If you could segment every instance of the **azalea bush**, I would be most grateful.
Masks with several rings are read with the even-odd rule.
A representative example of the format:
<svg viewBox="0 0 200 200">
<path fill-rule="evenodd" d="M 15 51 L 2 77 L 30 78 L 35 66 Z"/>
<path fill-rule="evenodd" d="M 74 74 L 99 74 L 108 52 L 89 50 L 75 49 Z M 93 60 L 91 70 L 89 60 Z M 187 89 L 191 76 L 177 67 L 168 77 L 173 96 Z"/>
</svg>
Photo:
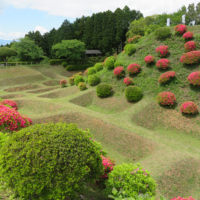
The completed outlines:
<svg viewBox="0 0 200 200">
<path fill-rule="evenodd" d="M 93 74 L 97 74 L 95 73 L 97 72 L 95 67 L 90 67 L 88 70 L 87 74 L 88 76 Z"/>
<path fill-rule="evenodd" d="M 109 70 L 114 68 L 114 64 L 115 60 L 113 58 L 109 57 L 108 57 L 105 62 L 105 64 L 104 64 L 107 69 L 109 69 Z"/>
<path fill-rule="evenodd" d="M 172 79 L 174 76 L 175 78 L 175 73 L 176 75 L 175 71 L 169 71 L 163 74 L 159 77 L 158 82 L 163 83 L 165 83 Z"/>
<path fill-rule="evenodd" d="M 157 102 L 162 105 L 170 105 L 170 106 L 174 105 L 174 104 L 176 100 L 175 95 L 173 93 L 169 92 L 162 92 L 158 94 L 157 98 Z"/>
<path fill-rule="evenodd" d="M 180 109 L 182 113 L 193 114 L 197 113 L 197 106 L 194 102 L 188 101 L 186 102 L 185 102 L 181 105 Z"/>
<path fill-rule="evenodd" d="M 136 63 L 131 63 L 133 64 L 130 64 L 127 68 L 128 73 L 130 74 L 134 74 L 139 72 L 141 68 L 141 66 L 140 65 Z"/>
<path fill-rule="evenodd" d="M 106 97 L 110 95 L 111 93 L 113 88 L 112 85 L 105 83 L 101 83 L 103 84 L 99 84 L 96 88 L 96 92 L 99 97 Z"/>
<path fill-rule="evenodd" d="M 170 200 L 196 200 L 194 199 L 193 199 L 191 195 L 189 198 L 184 198 L 179 196 Z"/>
<path fill-rule="evenodd" d="M 184 37 L 187 41 L 187 39 L 192 39 L 193 37 L 193 33 L 188 31 L 189 32 L 187 32 L 183 34 L 183 39 Z"/>
<path fill-rule="evenodd" d="M 74 77 L 70 77 L 69 80 L 68 80 L 70 85 L 74 85 Z"/>
<path fill-rule="evenodd" d="M 103 68 L 103 64 L 101 63 L 96 63 L 94 67 L 96 70 L 96 72 L 101 71 Z"/>
<path fill-rule="evenodd" d="M 123 63 L 120 61 L 116 61 L 114 64 L 114 66 L 115 68 L 119 66 L 123 66 Z"/>
<path fill-rule="evenodd" d="M 65 87 L 67 83 L 67 81 L 65 80 L 61 80 L 60 83 L 61 87 Z"/>
<path fill-rule="evenodd" d="M 133 37 L 128 39 L 128 43 L 135 43 L 142 37 L 139 35 L 135 35 L 137 36 L 133 36 Z"/>
<path fill-rule="evenodd" d="M 191 64 L 198 63 L 200 60 L 200 51 L 193 51 L 185 53 L 184 53 L 181 57 L 180 61 L 183 63 L 187 64 Z"/>
<path fill-rule="evenodd" d="M 160 69 L 165 69 L 169 67 L 170 61 L 167 59 L 160 59 L 156 64 L 156 66 Z"/>
<path fill-rule="evenodd" d="M 90 68 L 87 68 L 84 72 L 84 76 L 87 76 L 88 74 L 88 69 Z"/>
<path fill-rule="evenodd" d="M 18 107 L 16 102 L 12 100 L 8 99 L 3 100 L 1 103 L 0 101 L 0 105 L 2 103 L 4 105 L 9 105 L 10 106 L 16 110 L 18 110 Z"/>
<path fill-rule="evenodd" d="M 103 66 L 105 66 L 105 63 L 108 58 L 109 57 L 105 58 L 104 63 L 103 61 Z"/>
<path fill-rule="evenodd" d="M 192 85 L 196 86 L 200 86 L 200 71 L 196 71 L 198 72 L 193 72 L 188 76 L 188 80 Z"/>
<path fill-rule="evenodd" d="M 116 77 L 123 77 L 125 75 L 125 71 L 123 67 L 121 66 L 117 67 L 116 67 L 113 72 Z"/>
<path fill-rule="evenodd" d="M 87 88 L 85 83 L 84 82 L 80 82 L 78 85 L 78 87 L 80 90 L 81 91 L 86 89 Z"/>
<path fill-rule="evenodd" d="M 187 51 L 187 52 L 195 50 L 196 46 L 196 42 L 192 41 L 189 41 L 184 44 L 185 51 Z"/>
<path fill-rule="evenodd" d="M 155 62 L 155 57 L 150 55 L 149 55 L 145 57 L 144 60 L 146 63 L 147 64 L 149 64 Z"/>
<path fill-rule="evenodd" d="M 81 82 L 85 82 L 84 78 L 82 77 L 84 76 L 78 75 L 76 77 L 75 75 L 74 81 L 75 85 L 77 85 Z"/>
<path fill-rule="evenodd" d="M 134 44 L 128 44 L 123 48 L 125 49 L 125 53 L 129 55 L 129 56 L 135 53 L 136 49 Z"/>
<path fill-rule="evenodd" d="M 174 29 L 175 29 L 175 33 L 178 34 L 182 34 L 186 32 L 187 30 L 187 29 L 186 25 L 182 24 L 177 25 Z"/>
<path fill-rule="evenodd" d="M 169 53 L 168 48 L 168 46 L 164 45 L 162 46 L 157 47 L 156 52 L 157 52 L 159 57 L 164 57 Z"/>
<path fill-rule="evenodd" d="M 137 101 L 143 98 L 141 97 L 143 96 L 141 88 L 137 87 L 138 86 L 134 86 L 128 85 L 130 86 L 126 87 L 125 91 L 125 95 L 126 99 L 130 102 L 135 101 Z"/>
<path fill-rule="evenodd" d="M 126 84 L 128 86 L 133 84 L 133 79 L 132 79 L 128 77 L 124 79 L 125 86 Z"/>
<path fill-rule="evenodd" d="M 88 82 L 90 86 L 93 86 L 98 84 L 99 82 L 100 84 L 100 78 L 97 74 L 93 74 L 94 75 L 90 75 L 88 78 Z"/>
<path fill-rule="evenodd" d="M 167 38 L 171 36 L 171 28 L 169 27 L 162 27 L 158 28 L 155 32 L 156 37 L 159 39 L 163 39 Z"/>
</svg>

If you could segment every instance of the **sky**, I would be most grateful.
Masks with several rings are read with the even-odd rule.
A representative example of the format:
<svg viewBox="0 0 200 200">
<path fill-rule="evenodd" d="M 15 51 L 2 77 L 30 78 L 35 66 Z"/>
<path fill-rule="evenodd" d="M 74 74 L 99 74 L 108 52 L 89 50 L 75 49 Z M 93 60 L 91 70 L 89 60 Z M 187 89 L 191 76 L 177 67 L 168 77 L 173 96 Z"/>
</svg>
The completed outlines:
<svg viewBox="0 0 200 200">
<path fill-rule="evenodd" d="M 184 4 L 187 8 L 189 4 L 194 3 L 195 5 L 200 2 L 200 0 L 187 1 L 185 0 L 141 0 L 137 1 L 131 0 L 89 0 L 0 0 L 0 39 L 11 40 L 23 37 L 30 31 L 34 31 L 39 30 L 41 34 L 48 32 L 53 28 L 58 29 L 66 18 L 69 22 L 74 22 L 76 18 L 79 18 L 83 16 L 90 16 L 94 13 L 103 12 L 108 10 L 115 11 L 119 6 L 122 10 L 126 4 L 131 10 L 139 10 L 145 17 L 156 14 L 169 13 L 175 12 L 180 9 Z"/>
</svg>

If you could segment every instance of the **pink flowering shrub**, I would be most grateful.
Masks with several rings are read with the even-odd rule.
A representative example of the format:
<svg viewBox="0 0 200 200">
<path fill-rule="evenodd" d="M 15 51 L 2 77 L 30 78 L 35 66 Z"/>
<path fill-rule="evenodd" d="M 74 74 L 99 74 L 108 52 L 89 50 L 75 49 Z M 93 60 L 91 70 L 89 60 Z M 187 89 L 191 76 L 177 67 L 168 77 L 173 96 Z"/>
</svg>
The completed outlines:
<svg viewBox="0 0 200 200">
<path fill-rule="evenodd" d="M 128 77 L 124 79 L 124 83 L 128 86 L 133 84 L 133 79 L 132 79 Z"/>
<path fill-rule="evenodd" d="M 121 52 L 124 53 L 126 51 L 124 50 Z"/>
<path fill-rule="evenodd" d="M 175 29 L 175 33 L 180 34 L 182 34 L 186 32 L 187 30 L 187 29 L 186 25 L 182 24 L 177 25 L 174 29 Z"/>
<path fill-rule="evenodd" d="M 162 46 L 157 47 L 156 52 L 157 52 L 159 57 L 164 57 L 169 53 L 168 48 L 168 46 L 164 45 Z"/>
<path fill-rule="evenodd" d="M 188 101 L 186 102 L 185 102 L 181 105 L 180 109 L 182 113 L 195 114 L 197 111 L 197 106 L 194 102 Z"/>
<path fill-rule="evenodd" d="M 119 66 L 115 68 L 113 72 L 115 76 L 119 77 L 123 77 L 125 74 L 124 68 L 121 66 Z"/>
<path fill-rule="evenodd" d="M 144 60 L 146 63 L 147 64 L 153 63 L 155 61 L 155 57 L 150 55 L 149 55 L 145 57 Z"/>
<path fill-rule="evenodd" d="M 5 105 L 6 105 L 6 104 L 10 106 L 16 110 L 18 110 L 18 107 L 16 102 L 12 100 L 6 99 L 4 100 L 3 100 L 2 104 Z"/>
<path fill-rule="evenodd" d="M 170 199 L 173 200 L 196 200 L 191 197 L 191 196 L 188 198 L 184 198 L 179 196 L 176 198 Z"/>
<path fill-rule="evenodd" d="M 188 77 L 188 81 L 195 86 L 200 86 L 200 71 L 196 71 L 198 72 L 192 72 Z"/>
<path fill-rule="evenodd" d="M 192 52 L 188 52 L 184 54 L 183 54 L 180 60 L 181 62 L 187 64 L 191 64 L 198 63 L 200 60 L 200 51 L 190 51 Z"/>
<path fill-rule="evenodd" d="M 65 87 L 67 82 L 66 80 L 61 80 L 60 83 L 61 87 Z"/>
<path fill-rule="evenodd" d="M 8 130 L 11 131 L 18 131 L 22 128 L 24 128 L 30 126 L 32 124 L 32 120 L 31 119 L 24 116 L 17 112 L 15 109 L 7 107 L 2 104 L 0 106 L 0 131 Z"/>
<path fill-rule="evenodd" d="M 127 68 L 128 73 L 130 74 L 134 74 L 139 72 L 141 68 L 139 64 L 135 63 L 131 63 L 133 64 L 130 64 Z"/>
<path fill-rule="evenodd" d="M 165 73 L 160 76 L 158 80 L 160 83 L 165 83 L 172 79 L 175 75 L 176 73 L 173 71 L 169 71 Z"/>
<path fill-rule="evenodd" d="M 187 32 L 183 34 L 183 38 L 188 39 L 192 39 L 193 37 L 193 33 L 188 31 L 189 32 Z"/>
<path fill-rule="evenodd" d="M 170 106 L 174 105 L 174 104 L 176 100 L 175 95 L 173 93 L 169 92 L 161 92 L 163 93 L 159 93 L 157 97 L 157 102 L 162 105 L 170 105 Z"/>
<path fill-rule="evenodd" d="M 133 37 L 128 39 L 128 43 L 135 43 L 142 37 L 139 35 L 135 35 L 137 36 L 133 36 Z"/>
<path fill-rule="evenodd" d="M 161 69 L 166 69 L 169 65 L 170 61 L 167 59 L 160 59 L 156 64 L 157 67 Z"/>
<path fill-rule="evenodd" d="M 184 44 L 185 51 L 190 52 L 188 51 L 193 51 L 196 47 L 196 42 L 192 41 L 189 41 Z"/>
</svg>

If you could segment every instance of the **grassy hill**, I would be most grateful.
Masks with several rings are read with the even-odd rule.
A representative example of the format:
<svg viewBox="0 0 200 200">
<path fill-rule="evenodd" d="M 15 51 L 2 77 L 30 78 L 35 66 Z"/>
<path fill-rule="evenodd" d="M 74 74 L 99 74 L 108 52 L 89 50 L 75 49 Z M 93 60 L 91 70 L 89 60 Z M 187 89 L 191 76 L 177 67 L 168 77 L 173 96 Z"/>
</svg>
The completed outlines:
<svg viewBox="0 0 200 200">
<path fill-rule="evenodd" d="M 47 65 L 41 66 L 19 67 L 15 67 L 0 69 L 4 75 L 0 77 L 0 98 L 9 98 L 15 100 L 19 107 L 19 112 L 26 115 L 32 119 L 34 123 L 42 123 L 46 121 L 58 122 L 61 120 L 68 123 L 77 123 L 79 128 L 85 129 L 89 128 L 94 137 L 97 141 L 101 142 L 108 155 L 116 160 L 116 164 L 127 163 L 140 163 L 146 170 L 150 171 L 151 175 L 158 183 L 157 194 L 157 198 L 162 195 L 169 199 L 179 196 L 185 197 L 191 196 L 197 200 L 200 198 L 200 114 L 192 116 L 182 115 L 180 111 L 180 106 L 183 102 L 188 100 L 193 101 L 200 107 L 199 96 L 200 98 L 200 88 L 191 87 L 187 79 L 188 75 L 194 71 L 200 71 L 200 64 L 186 66 L 180 62 L 180 58 L 184 51 L 184 40 L 180 37 L 173 37 L 164 41 L 157 40 L 153 34 L 150 35 L 142 37 L 136 45 L 136 53 L 132 56 L 122 53 L 117 56 L 117 60 L 122 61 L 125 70 L 130 63 L 137 63 L 141 65 L 142 69 L 141 73 L 133 78 L 135 85 L 140 87 L 143 91 L 144 96 L 143 99 L 136 103 L 127 102 L 124 95 L 125 84 L 120 80 L 114 77 L 113 70 L 104 69 L 98 72 L 102 82 L 113 84 L 114 89 L 114 93 L 110 96 L 106 98 L 98 98 L 95 91 L 96 87 L 87 85 L 88 89 L 84 91 L 79 91 L 78 87 L 69 85 L 65 88 L 59 88 L 59 81 L 63 78 L 67 79 L 77 72 L 76 71 L 68 72 L 61 66 L 51 66 Z M 156 48 L 161 45 L 168 45 L 170 54 L 167 58 L 171 61 L 170 70 L 176 71 L 176 78 L 166 85 L 160 85 L 158 81 L 159 75 L 168 70 L 158 70 L 155 64 L 147 68 L 143 58 L 151 53 L 158 60 Z M 157 94 L 163 91 L 169 91 L 175 94 L 178 103 L 173 107 L 169 108 L 162 107 L 157 104 L 156 100 Z M 93 200 L 107 199 L 96 186 L 86 186 L 83 196 L 87 199 Z M 199 26 L 187 28 L 196 34 L 194 39 L 198 44 L 197 49 L 200 50 L 200 35 Z M 2 192 L 2 198 L 7 199 L 5 192 Z M 126 70 L 126 77 L 129 77 Z"/>
</svg>

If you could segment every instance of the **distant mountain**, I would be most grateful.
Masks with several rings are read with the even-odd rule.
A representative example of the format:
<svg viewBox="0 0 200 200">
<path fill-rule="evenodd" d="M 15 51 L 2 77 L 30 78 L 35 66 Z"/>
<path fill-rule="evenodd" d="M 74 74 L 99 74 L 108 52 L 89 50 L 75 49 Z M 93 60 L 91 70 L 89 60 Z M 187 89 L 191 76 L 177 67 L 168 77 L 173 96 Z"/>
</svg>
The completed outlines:
<svg viewBox="0 0 200 200">
<path fill-rule="evenodd" d="M 0 39 L 0 45 L 2 45 L 11 44 L 9 43 L 13 41 L 11 40 L 6 40 Z"/>
</svg>

